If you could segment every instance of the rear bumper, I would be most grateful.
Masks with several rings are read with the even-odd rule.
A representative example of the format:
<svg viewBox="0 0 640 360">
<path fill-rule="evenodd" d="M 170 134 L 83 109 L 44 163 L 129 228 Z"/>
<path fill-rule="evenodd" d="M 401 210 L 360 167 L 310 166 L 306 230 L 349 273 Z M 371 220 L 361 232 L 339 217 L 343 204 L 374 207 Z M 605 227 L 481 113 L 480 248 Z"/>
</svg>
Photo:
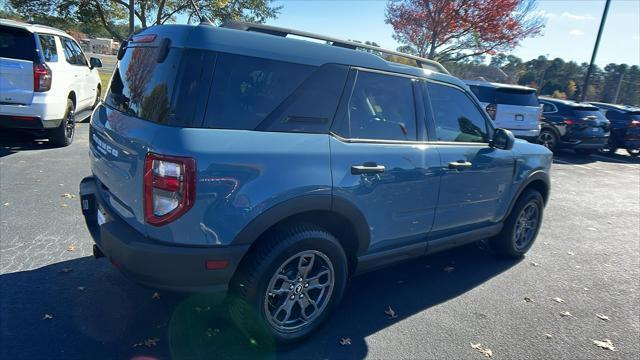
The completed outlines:
<svg viewBox="0 0 640 360">
<path fill-rule="evenodd" d="M 61 124 L 62 119 L 50 120 L 43 120 L 39 117 L 29 116 L 22 116 L 8 115 L 0 114 L 0 128 L 11 129 L 34 129 L 32 130 L 56 128 Z"/>
<path fill-rule="evenodd" d="M 517 138 L 523 139 L 528 141 L 531 142 L 537 143 L 540 130 L 538 129 L 523 130 L 509 129 L 514 135 Z"/>
<path fill-rule="evenodd" d="M 190 247 L 161 244 L 147 237 L 134 229 L 116 214 L 103 202 L 97 189 L 99 185 L 95 177 L 91 176 L 82 180 L 80 187 L 82 210 L 86 224 L 97 247 L 123 274 L 137 282 L 152 287 L 174 291 L 189 292 L 226 293 L 228 286 L 241 259 L 248 249 L 249 245 L 217 247 Z M 228 264 L 224 269 L 206 270 L 206 260 L 227 260 Z M 104 223 L 99 226 L 97 218 L 98 210 L 104 215 Z"/>
</svg>

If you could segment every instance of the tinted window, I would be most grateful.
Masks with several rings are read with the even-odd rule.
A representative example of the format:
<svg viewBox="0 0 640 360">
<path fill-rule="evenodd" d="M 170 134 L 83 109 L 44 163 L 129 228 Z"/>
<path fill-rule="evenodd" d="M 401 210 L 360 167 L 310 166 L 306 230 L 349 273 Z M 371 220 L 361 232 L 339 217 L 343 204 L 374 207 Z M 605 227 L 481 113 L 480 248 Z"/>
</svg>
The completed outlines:
<svg viewBox="0 0 640 360">
<path fill-rule="evenodd" d="M 181 51 L 174 48 L 170 49 L 164 61 L 158 64 L 159 51 L 158 47 L 129 47 L 120 61 L 112 77 L 110 89 L 105 99 L 106 104 L 122 112 L 148 120 L 164 124 L 168 123 L 168 116 L 170 112 L 170 102 L 174 83 L 178 69 Z"/>
<path fill-rule="evenodd" d="M 412 83 L 410 79 L 402 77 L 359 71 L 349 98 L 348 105 L 345 111 L 336 127 L 336 133 L 346 137 L 356 139 L 408 140 L 414 141 L 417 139 L 416 130 L 415 109 L 414 105 Z"/>
<path fill-rule="evenodd" d="M 472 92 L 473 92 L 480 102 L 489 103 L 494 103 L 495 101 L 495 88 L 491 87 L 481 86 L 471 85 L 473 86 L 469 86 Z"/>
<path fill-rule="evenodd" d="M 87 60 L 82 50 L 79 46 L 75 41 L 71 40 L 70 42 L 73 50 L 74 56 L 75 54 L 77 64 L 80 65 L 86 66 L 88 65 Z"/>
<path fill-rule="evenodd" d="M 168 125 L 192 127 L 201 127 L 212 82 L 213 72 L 215 66 L 216 56 L 216 52 L 197 50 L 185 50 L 182 59 L 176 82 L 176 89 L 174 93 L 176 98 L 175 105 L 169 115 Z"/>
<path fill-rule="evenodd" d="M 441 141 L 470 142 L 486 142 L 488 138 L 487 135 L 487 127 L 485 119 L 470 98 L 462 90 L 449 86 L 428 82 L 428 88 L 435 125 L 436 131 L 436 140 Z"/>
<path fill-rule="evenodd" d="M 63 46 L 65 58 L 68 63 L 74 65 L 86 65 L 86 60 L 83 56 L 81 52 L 80 53 L 79 48 L 74 41 L 68 38 L 60 38 Z"/>
<path fill-rule="evenodd" d="M 588 118 L 586 117 L 594 118 L 602 120 L 606 120 L 606 117 L 596 108 L 574 108 L 571 112 L 575 117 L 580 118 Z"/>
<path fill-rule="evenodd" d="M 543 112 L 548 113 L 557 111 L 554 105 L 547 103 L 541 103 L 543 106 Z"/>
<path fill-rule="evenodd" d="M 516 89 L 510 88 L 499 88 L 496 92 L 496 98 L 495 102 L 498 104 L 514 105 L 521 106 L 540 106 L 535 91 L 531 90 Z"/>
<path fill-rule="evenodd" d="M 228 54 L 219 54 L 216 63 L 212 89 L 207 106 L 204 123 L 204 127 L 232 129 L 254 129 L 261 122 L 297 88 L 311 73 L 316 67 L 258 58 Z"/>
<path fill-rule="evenodd" d="M 40 43 L 40 45 L 45 62 L 57 62 L 58 60 L 57 50 L 55 41 L 55 37 L 52 35 L 47 35 L 41 34 L 38 36 Z"/>
<path fill-rule="evenodd" d="M 5 26 L 0 26 L 0 57 L 12 59 L 33 61 L 37 59 L 33 34 L 23 30 Z"/>
</svg>

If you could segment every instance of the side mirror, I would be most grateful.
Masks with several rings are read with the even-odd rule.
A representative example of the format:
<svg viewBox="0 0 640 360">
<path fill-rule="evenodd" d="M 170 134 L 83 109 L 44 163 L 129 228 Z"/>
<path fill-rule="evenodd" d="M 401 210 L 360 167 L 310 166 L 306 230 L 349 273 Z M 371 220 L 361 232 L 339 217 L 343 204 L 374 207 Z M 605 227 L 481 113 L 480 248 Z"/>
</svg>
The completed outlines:
<svg viewBox="0 0 640 360">
<path fill-rule="evenodd" d="M 102 67 L 102 63 L 100 59 L 93 57 L 92 56 L 89 60 L 90 66 L 93 70 L 93 68 L 98 68 Z"/>
<path fill-rule="evenodd" d="M 490 144 L 491 147 L 504 150 L 511 150 L 515 142 L 515 138 L 512 132 L 505 129 L 499 128 L 494 131 L 494 134 Z"/>
</svg>

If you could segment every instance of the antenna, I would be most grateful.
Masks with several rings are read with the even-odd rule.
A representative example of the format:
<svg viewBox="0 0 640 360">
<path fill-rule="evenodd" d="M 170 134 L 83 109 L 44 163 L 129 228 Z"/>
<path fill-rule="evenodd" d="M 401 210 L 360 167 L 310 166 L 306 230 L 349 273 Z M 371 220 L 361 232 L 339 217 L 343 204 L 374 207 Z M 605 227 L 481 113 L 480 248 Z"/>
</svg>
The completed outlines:
<svg viewBox="0 0 640 360">
<path fill-rule="evenodd" d="M 193 8 L 196 14 L 200 20 L 200 23 L 203 24 L 212 25 L 213 27 L 213 23 L 205 16 L 201 15 L 200 11 L 196 4 L 195 4 L 194 0 L 189 0 L 189 1 Z"/>
</svg>

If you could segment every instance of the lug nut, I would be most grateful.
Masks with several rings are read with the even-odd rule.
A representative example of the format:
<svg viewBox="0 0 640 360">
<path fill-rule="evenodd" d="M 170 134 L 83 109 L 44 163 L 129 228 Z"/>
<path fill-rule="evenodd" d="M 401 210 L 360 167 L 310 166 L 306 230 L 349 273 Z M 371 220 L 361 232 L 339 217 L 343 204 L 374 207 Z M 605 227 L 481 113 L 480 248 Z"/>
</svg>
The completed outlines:
<svg viewBox="0 0 640 360">
<path fill-rule="evenodd" d="M 291 295 L 290 299 L 293 300 L 295 299 L 295 295 Z"/>
<path fill-rule="evenodd" d="M 298 277 L 298 282 L 302 282 L 303 279 L 300 277 L 299 279 Z"/>
<path fill-rule="evenodd" d="M 293 285 L 290 285 L 289 289 L 291 290 L 295 287 Z"/>
<path fill-rule="evenodd" d="M 307 283 L 305 283 L 304 286 L 306 288 L 310 285 Z"/>
<path fill-rule="evenodd" d="M 300 296 L 300 298 L 304 298 L 304 294 L 300 294 L 299 298 Z"/>
</svg>

